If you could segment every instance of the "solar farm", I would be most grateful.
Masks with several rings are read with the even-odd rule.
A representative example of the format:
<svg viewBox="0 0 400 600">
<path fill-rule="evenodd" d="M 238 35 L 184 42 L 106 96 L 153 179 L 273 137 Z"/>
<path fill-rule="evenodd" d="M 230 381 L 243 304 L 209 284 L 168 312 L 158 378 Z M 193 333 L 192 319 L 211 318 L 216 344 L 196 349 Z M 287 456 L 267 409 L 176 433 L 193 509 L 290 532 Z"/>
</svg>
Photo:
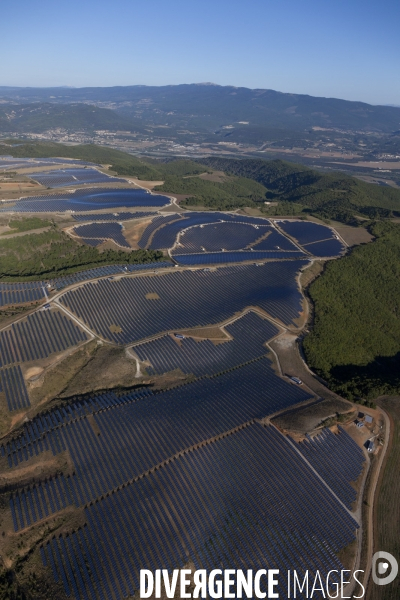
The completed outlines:
<svg viewBox="0 0 400 600">
<path fill-rule="evenodd" d="M 188 266 L 246 262 L 254 260 L 259 261 L 269 259 L 295 259 L 303 256 L 332 258 L 340 255 L 345 251 L 345 246 L 329 227 L 305 221 L 271 221 L 264 218 L 250 217 L 229 213 L 208 213 L 189 212 L 178 215 L 156 216 L 143 232 L 138 244 L 140 248 L 149 248 L 155 250 L 167 250 L 176 263 Z"/>
<path fill-rule="evenodd" d="M 137 189 L 86 188 L 88 189 L 78 189 L 73 192 L 59 193 L 52 195 L 34 196 L 18 200 L 9 207 L 4 203 L 0 212 L 27 213 L 77 212 L 77 213 L 104 209 L 133 208 L 162 207 L 170 204 L 170 199 L 164 196 L 147 193 L 146 191 Z"/>
<path fill-rule="evenodd" d="M 130 247 L 123 234 L 123 228 L 121 224 L 113 222 L 107 222 L 105 223 L 93 223 L 86 225 L 81 225 L 73 229 L 73 233 L 81 238 L 84 242 L 94 246 L 99 245 L 106 240 L 110 240 L 119 246 L 130 248 Z"/>
<path fill-rule="evenodd" d="M 360 490 L 369 465 L 368 455 L 353 438 L 347 425 L 324 427 L 300 436 L 271 424 L 275 416 L 320 403 L 322 398 L 309 382 L 291 379 L 282 369 L 273 341 L 299 336 L 309 316 L 300 276 L 315 260 L 335 258 L 345 253 L 346 246 L 332 228 L 308 221 L 254 217 L 237 212 L 177 210 L 173 200 L 141 189 L 89 187 L 115 180 L 90 167 L 65 169 L 61 159 L 49 159 L 48 166 L 60 164 L 60 169 L 30 174 L 40 184 L 53 188 L 82 185 L 86 188 L 21 199 L 1 211 L 20 213 L 71 213 L 68 219 L 57 217 L 71 237 L 97 247 L 109 240 L 128 253 L 132 248 L 161 250 L 165 260 L 140 264 L 108 264 L 38 281 L 0 282 L 0 308 L 17 312 L 0 329 L 0 424 L 4 431 L 0 440 L 0 465 L 5 474 L 0 512 L 7 556 L 21 556 L 21 567 L 47 583 L 43 597 L 81 600 L 117 600 L 139 596 L 140 569 L 174 569 L 194 565 L 197 569 L 293 569 L 326 575 L 356 564 L 353 550 L 360 541 Z M 129 369 L 129 385 L 96 383 L 90 365 L 98 360 L 102 370 Z M 46 159 L 14 160 L 30 168 L 46 166 Z M 70 392 L 80 376 L 91 391 Z M 0 159 L 0 169 L 12 168 L 12 158 Z"/>
<path fill-rule="evenodd" d="M 53 354 L 63 352 L 88 340 L 90 336 L 81 329 L 63 313 L 57 310 L 46 310 L 36 312 L 0 331 L 0 374 L 2 385 L 2 391 L 5 395 L 8 411 L 14 411 L 29 406 L 30 403 L 21 367 L 46 358 Z"/>
<path fill-rule="evenodd" d="M 29 176 L 38 183 L 46 187 L 54 188 L 84 184 L 117 183 L 123 183 L 124 179 L 109 176 L 93 168 L 71 168 L 69 169 L 53 170 L 46 172 L 32 172 Z"/>
<path fill-rule="evenodd" d="M 119 344 L 127 344 L 172 329 L 195 327 L 219 323 L 250 306 L 256 306 L 287 326 L 292 325 L 302 310 L 302 297 L 296 282 L 296 276 L 306 261 L 268 262 L 261 266 L 254 265 L 226 267 L 206 272 L 202 270 L 170 272 L 117 280 L 101 279 L 95 283 L 90 282 L 65 293 L 59 299 L 59 303 L 103 339 Z M 179 311 L 174 309 L 179 305 Z"/>
</svg>

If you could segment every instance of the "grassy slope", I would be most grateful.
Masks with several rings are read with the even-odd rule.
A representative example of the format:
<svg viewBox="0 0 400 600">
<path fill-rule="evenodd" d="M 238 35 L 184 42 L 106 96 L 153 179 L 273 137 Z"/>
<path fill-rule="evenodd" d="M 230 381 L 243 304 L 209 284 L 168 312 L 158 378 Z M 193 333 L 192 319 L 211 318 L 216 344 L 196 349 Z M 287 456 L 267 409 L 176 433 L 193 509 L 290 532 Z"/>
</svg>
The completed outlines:
<svg viewBox="0 0 400 600">
<path fill-rule="evenodd" d="M 372 398 L 382 394 L 400 392 L 400 226 L 381 222 L 371 227 L 371 232 L 378 237 L 373 243 L 355 248 L 349 256 L 328 263 L 324 274 L 311 285 L 310 294 L 315 306 L 315 326 L 303 343 L 308 364 L 327 381 L 332 388 L 350 397 Z"/>
</svg>

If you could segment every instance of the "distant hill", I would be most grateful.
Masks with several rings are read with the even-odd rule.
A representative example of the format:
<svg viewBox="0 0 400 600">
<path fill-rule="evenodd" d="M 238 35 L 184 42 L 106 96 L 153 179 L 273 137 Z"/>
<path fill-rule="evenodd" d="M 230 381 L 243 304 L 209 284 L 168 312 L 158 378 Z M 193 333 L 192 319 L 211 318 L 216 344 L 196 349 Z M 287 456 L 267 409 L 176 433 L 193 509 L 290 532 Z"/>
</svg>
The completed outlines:
<svg viewBox="0 0 400 600">
<path fill-rule="evenodd" d="M 84 88 L 22 88 L 0 87 L 0 100 L 21 104 L 34 103 L 70 104 L 90 102 L 104 108 L 111 108 L 121 116 L 155 125 L 166 125 L 174 128 L 183 127 L 206 131 L 230 124 L 239 131 L 247 126 L 251 128 L 258 127 L 299 131 L 315 127 L 392 133 L 400 128 L 400 108 L 389 106 L 373 106 L 366 103 L 279 92 L 272 90 L 202 84 L 189 84 L 172 86 L 139 86 Z"/>
<path fill-rule="evenodd" d="M 127 131 L 137 131 L 138 127 L 134 119 L 122 116 L 112 110 L 82 103 L 62 104 L 47 103 L 13 104 L 6 104 L 0 105 L 0 131 L 7 132 L 12 131 L 18 133 L 40 133 L 50 129 L 59 128 L 71 131 L 88 131 L 103 130 L 116 131 L 120 130 Z M 143 125 L 139 123 L 139 130 L 143 130 Z"/>
</svg>

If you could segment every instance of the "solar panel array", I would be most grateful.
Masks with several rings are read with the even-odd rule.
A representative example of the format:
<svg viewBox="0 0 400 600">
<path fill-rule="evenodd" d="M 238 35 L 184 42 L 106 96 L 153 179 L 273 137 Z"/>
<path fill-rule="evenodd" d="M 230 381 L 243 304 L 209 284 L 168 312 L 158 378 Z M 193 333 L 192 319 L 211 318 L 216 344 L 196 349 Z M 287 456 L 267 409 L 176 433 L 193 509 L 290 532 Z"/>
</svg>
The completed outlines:
<svg viewBox="0 0 400 600">
<path fill-rule="evenodd" d="M 93 223 L 86 225 L 81 225 L 73 229 L 74 233 L 85 240 L 88 239 L 97 240 L 98 245 L 108 239 L 113 241 L 118 245 L 123 247 L 130 248 L 130 246 L 123 235 L 123 227 L 118 223 L 111 222 L 107 223 Z"/>
<path fill-rule="evenodd" d="M 253 246 L 254 250 L 261 251 L 261 250 L 268 251 L 273 251 L 278 250 L 291 252 L 300 250 L 290 240 L 280 233 L 273 227 L 269 227 L 267 231 L 268 235 L 264 239 L 257 243 Z"/>
<path fill-rule="evenodd" d="M 334 236 L 333 232 L 329 227 L 309 221 L 300 221 L 283 220 L 276 222 L 282 230 L 297 240 L 302 245 L 321 240 L 332 239 Z"/>
<path fill-rule="evenodd" d="M 253 217 L 248 217 L 232 213 L 212 212 L 186 212 L 180 214 L 185 221 L 179 220 L 165 224 L 162 228 L 152 227 L 150 234 L 154 234 L 149 245 L 150 236 L 146 229 L 139 243 L 142 248 L 148 247 L 152 249 L 164 249 L 171 248 L 174 244 L 178 234 L 184 229 L 198 225 L 214 223 L 224 221 L 231 222 L 231 221 L 262 226 L 269 225 L 269 220 Z"/>
<path fill-rule="evenodd" d="M 26 318 L 15 323 L 6 329 L 0 330 L 0 367 L 5 365 L 42 359 L 53 353 L 63 351 L 88 339 L 88 335 L 64 314 L 56 310 L 48 310 L 34 312 Z"/>
<path fill-rule="evenodd" d="M 178 340 L 168 335 L 156 339 L 136 346 L 133 349 L 141 361 L 149 361 L 153 367 L 146 367 L 148 374 L 161 374 L 178 368 L 185 373 L 192 373 L 198 377 L 222 372 L 239 365 L 248 362 L 265 354 L 267 350 L 264 346 L 265 342 L 277 335 L 279 331 L 277 327 L 254 312 L 250 312 L 224 328 L 233 339 L 216 345 L 210 340 L 196 340 L 192 338 L 187 338 Z"/>
<path fill-rule="evenodd" d="M 303 246 L 305 250 L 317 257 L 330 257 L 339 256 L 344 250 L 344 245 L 338 240 L 336 239 L 326 240 L 327 241 L 317 242 L 311 243 Z"/>
<path fill-rule="evenodd" d="M 8 410 L 11 412 L 20 409 L 28 407 L 30 403 L 23 376 L 20 365 L 0 369 L 0 393 L 3 392 L 6 399 Z"/>
<path fill-rule="evenodd" d="M 100 280 L 96 283 L 89 283 L 67 292 L 60 297 L 60 302 L 99 335 L 118 344 L 127 344 L 161 332 L 175 329 L 209 325 L 221 322 L 249 306 L 258 306 L 287 325 L 297 318 L 302 309 L 301 304 L 302 296 L 297 286 L 296 275 L 305 262 L 299 261 L 271 262 L 258 267 L 253 265 L 226 267 L 212 271 L 184 271 L 167 273 L 158 277 L 146 276 L 131 278 L 122 278 L 117 281 Z M 122 328 L 121 334 L 110 330 L 113 325 Z"/>
<path fill-rule="evenodd" d="M 265 252 L 257 251 L 230 251 L 226 252 L 218 252 L 197 254 L 179 255 L 174 255 L 173 258 L 175 262 L 183 266 L 218 265 L 216 264 L 236 263 L 252 261 L 259 261 L 277 259 L 296 259 L 304 257 L 304 253 L 300 252 L 288 252 L 274 251 Z"/>
<path fill-rule="evenodd" d="M 143 190 L 133 189 L 109 189 L 94 188 L 92 189 L 78 189 L 73 193 L 69 193 L 40 196 L 34 196 L 18 200 L 9 207 L 1 208 L 0 212 L 16 212 L 24 213 L 28 212 L 35 213 L 41 212 L 45 213 L 50 212 L 83 212 L 107 209 L 116 209 L 120 207 L 160 207 L 168 205 L 171 201 L 167 197 L 148 193 Z"/>
<path fill-rule="evenodd" d="M 310 398 L 307 392 L 277 377 L 268 359 L 262 358 L 256 361 L 215 378 L 202 378 L 193 383 L 157 394 L 151 394 L 138 400 L 136 396 L 128 402 L 121 403 L 113 409 L 94 413 L 92 417 L 100 434 L 96 434 L 88 418 L 77 419 L 46 431 L 35 445 L 39 454 L 47 449 L 55 455 L 68 448 L 74 465 L 74 474 L 68 480 L 71 497 L 78 499 L 78 506 L 85 504 L 110 491 L 124 482 L 135 478 L 182 451 L 221 434 L 255 418 L 261 418 Z M 34 449 L 32 444 L 21 447 L 16 452 L 18 462 L 33 456 Z M 23 519 L 19 519 L 20 525 L 28 520 L 35 521 L 34 514 L 23 511 Z M 47 482 L 37 484 L 39 490 Z M 13 464 L 13 457 L 9 455 L 9 463 Z M 25 496 L 32 496 L 26 490 Z"/>
<path fill-rule="evenodd" d="M 223 223 L 216 223 L 193 227 L 185 231 L 179 238 L 179 246 L 174 247 L 173 254 L 181 254 L 198 253 L 202 251 L 209 252 L 214 252 L 222 250 L 238 250 L 243 249 L 253 244 L 260 238 L 264 236 L 267 232 L 264 228 L 256 225 L 232 222 L 225 222 Z"/>
<path fill-rule="evenodd" d="M 20 283 L 0 283 L 0 307 L 11 306 L 19 304 L 24 304 L 41 301 L 45 296 L 44 287 L 46 283 L 39 281 L 34 282 Z"/>
<path fill-rule="evenodd" d="M 146 212 L 143 211 L 139 212 L 121 212 L 117 213 L 79 214 L 74 214 L 73 219 L 79 222 L 91 221 L 95 218 L 97 222 L 103 221 L 105 222 L 112 221 L 122 221 L 127 220 L 138 219 L 156 215 L 158 213 L 150 212 Z"/>
<path fill-rule="evenodd" d="M 357 496 L 355 488 L 350 485 L 350 482 L 356 482 L 362 471 L 365 458 L 362 450 L 344 429 L 339 426 L 339 434 L 334 434 L 330 429 L 326 428 L 319 435 L 312 438 L 307 438 L 297 446 L 308 461 L 328 484 L 344 504 L 350 509 Z"/>
<path fill-rule="evenodd" d="M 34 172 L 29 174 L 29 177 L 33 179 L 43 186 L 54 188 L 67 186 L 71 185 L 101 183 L 125 183 L 124 179 L 113 177 L 105 174 L 95 169 L 87 168 L 74 168 L 68 169 L 53 170 L 46 172 Z"/>
<path fill-rule="evenodd" d="M 16 466 L 34 455 L 36 456 L 45 450 L 56 448 L 52 444 L 52 435 L 49 436 L 49 445 L 45 438 L 62 424 L 89 414 L 126 403 L 132 402 L 151 394 L 145 387 L 138 391 L 120 396 L 112 392 L 95 395 L 84 396 L 73 399 L 69 403 L 38 414 L 30 420 L 23 424 L 20 435 L 0 446 L 1 456 L 7 457 L 9 467 Z"/>
<path fill-rule="evenodd" d="M 162 215 L 156 216 L 144 231 L 138 243 L 139 248 L 145 249 L 148 245 L 150 239 L 154 232 L 158 229 L 168 224 L 173 222 L 182 220 L 180 214 L 171 214 L 169 215 Z"/>
<path fill-rule="evenodd" d="M 306 567 L 314 576 L 318 569 L 323 580 L 333 568 L 339 572 L 344 568 L 337 557 L 338 552 L 353 540 L 357 524 L 275 428 L 254 424 L 231 435 L 186 454 L 151 474 L 84 509 L 85 525 L 69 535 L 54 537 L 41 548 L 43 564 L 50 567 L 55 580 L 63 583 L 65 593 L 80 598 L 122 598 L 139 590 L 139 569 L 180 568 L 191 556 L 196 568 L 234 568 L 243 569 L 278 568 L 282 573 L 290 567 L 303 574 Z M 286 598 L 286 587 L 280 584 L 279 594 Z M 15 519 L 24 499 L 13 508 Z M 335 583 L 339 583 L 339 575 L 333 573 Z"/>
<path fill-rule="evenodd" d="M 102 266 L 86 270 L 70 275 L 51 280 L 49 282 L 55 289 L 60 290 L 70 285 L 81 282 L 100 277 L 118 275 L 136 272 L 136 271 L 160 269 L 165 268 L 172 267 L 172 263 L 167 261 L 161 261 L 157 262 L 136 264 L 123 264 Z"/>
<path fill-rule="evenodd" d="M 59 158 L 14 158 L 10 156 L 8 157 L 0 157 L 0 170 L 24 168 L 33 168 L 42 166 L 62 164 L 88 166 L 94 167 L 99 165 L 89 162 L 82 161 L 77 159 Z"/>
</svg>

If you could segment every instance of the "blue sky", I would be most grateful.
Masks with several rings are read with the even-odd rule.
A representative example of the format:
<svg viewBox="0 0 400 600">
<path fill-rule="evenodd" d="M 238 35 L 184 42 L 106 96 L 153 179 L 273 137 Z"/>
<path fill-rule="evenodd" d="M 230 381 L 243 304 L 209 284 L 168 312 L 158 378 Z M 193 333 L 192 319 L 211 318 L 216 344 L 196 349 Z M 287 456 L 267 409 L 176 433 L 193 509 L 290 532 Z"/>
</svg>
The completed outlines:
<svg viewBox="0 0 400 600">
<path fill-rule="evenodd" d="M 1 4 L 0 85 L 21 86 L 70 86 L 160 85 L 211 81 L 218 84 L 273 89 L 281 91 L 366 101 L 375 104 L 400 104 L 400 0 L 184 0 L 21 0 Z"/>
</svg>

